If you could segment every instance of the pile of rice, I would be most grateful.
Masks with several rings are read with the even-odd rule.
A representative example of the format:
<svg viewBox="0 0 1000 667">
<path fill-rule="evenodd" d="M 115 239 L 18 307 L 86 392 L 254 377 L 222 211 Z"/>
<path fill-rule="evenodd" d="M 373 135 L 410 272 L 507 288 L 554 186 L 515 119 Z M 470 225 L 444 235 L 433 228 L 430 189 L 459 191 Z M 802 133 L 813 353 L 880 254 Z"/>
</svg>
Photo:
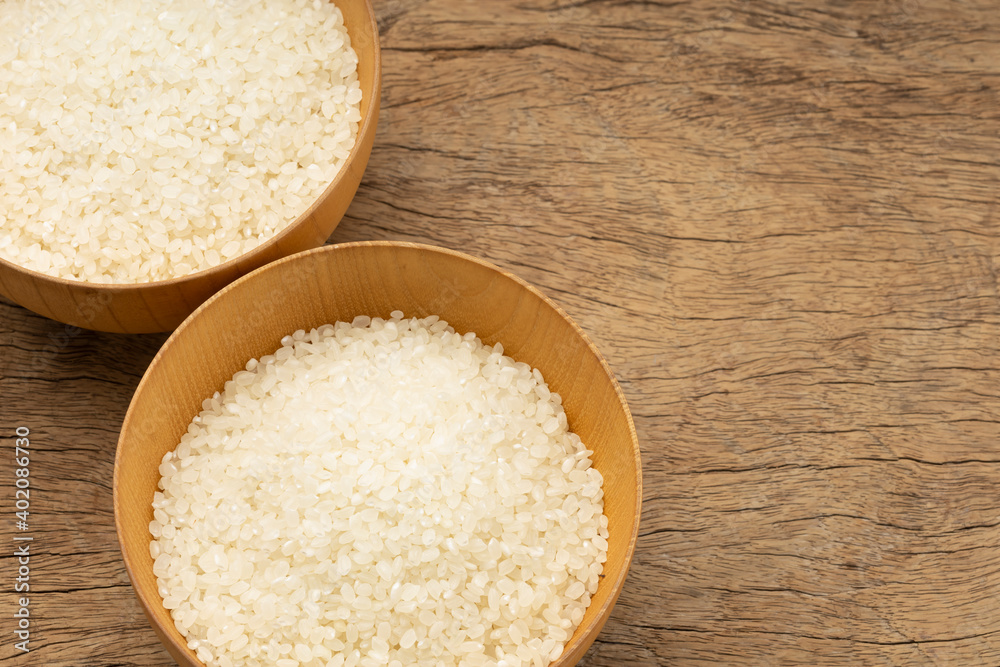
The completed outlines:
<svg viewBox="0 0 1000 667">
<path fill-rule="evenodd" d="M 601 474 L 591 466 L 591 453 L 568 428 L 559 396 L 548 390 L 539 371 L 503 355 L 501 346 L 485 347 L 473 333 L 461 335 L 435 317 L 405 320 L 398 311 L 388 320 L 361 318 L 287 336 L 274 354 L 252 361 L 203 406 L 175 451 L 165 455 L 159 469 L 162 479 L 154 500 L 150 550 L 162 600 L 188 644 L 206 665 L 298 667 L 447 665 L 510 667 L 547 665 L 561 653 L 596 591 L 608 548 Z"/>
<path fill-rule="evenodd" d="M 66 279 L 100 283 L 139 283 L 181 276 L 217 265 L 255 248 L 305 212 L 340 170 L 353 147 L 361 118 L 357 62 L 339 8 L 324 0 L 6 0 L 0 3 L 0 227 L 0 257 L 30 269 Z"/>
</svg>

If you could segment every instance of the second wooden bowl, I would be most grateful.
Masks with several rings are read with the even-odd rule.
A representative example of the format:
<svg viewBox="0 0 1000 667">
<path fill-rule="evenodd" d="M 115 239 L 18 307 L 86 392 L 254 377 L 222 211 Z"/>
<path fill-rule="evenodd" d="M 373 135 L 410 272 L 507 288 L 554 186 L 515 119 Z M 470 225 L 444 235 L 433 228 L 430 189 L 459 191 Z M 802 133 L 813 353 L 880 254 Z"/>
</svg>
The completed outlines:
<svg viewBox="0 0 1000 667">
<path fill-rule="evenodd" d="M 381 59 L 376 19 L 370 0 L 332 0 L 343 12 L 344 22 L 359 60 L 358 75 L 363 97 L 360 104 L 362 117 L 355 144 L 343 168 L 311 207 L 282 231 L 250 252 L 207 270 L 170 280 L 128 285 L 87 283 L 48 276 L 0 259 L 0 294 L 39 314 L 77 327 L 119 333 L 146 333 L 172 330 L 202 302 L 225 285 L 250 271 L 282 257 L 323 244 L 337 226 L 355 195 L 371 153 L 378 118 L 381 87 Z"/>
<path fill-rule="evenodd" d="M 164 453 L 173 450 L 203 403 L 250 360 L 275 351 L 286 334 L 364 315 L 388 318 L 392 311 L 401 309 L 406 317 L 438 315 L 461 333 L 474 331 L 488 346 L 501 341 L 507 354 L 540 370 L 550 387 L 562 396 L 570 427 L 594 453 L 593 464 L 604 476 L 605 512 L 609 520 L 609 552 L 602 579 L 582 622 L 554 666 L 565 667 L 575 664 L 594 640 L 607 619 L 623 585 L 635 547 L 641 504 L 641 464 L 635 429 L 622 392 L 602 356 L 566 314 L 531 286 L 493 266 L 458 252 L 414 244 L 375 242 L 329 246 L 285 258 L 234 282 L 204 304 L 174 332 L 151 363 L 133 398 L 121 430 L 114 471 L 114 503 L 117 531 L 126 567 L 143 609 L 170 653 L 183 667 L 202 667 L 164 608 L 153 572 L 148 526 L 153 517 L 152 502 L 159 479 L 158 467 Z"/>
</svg>

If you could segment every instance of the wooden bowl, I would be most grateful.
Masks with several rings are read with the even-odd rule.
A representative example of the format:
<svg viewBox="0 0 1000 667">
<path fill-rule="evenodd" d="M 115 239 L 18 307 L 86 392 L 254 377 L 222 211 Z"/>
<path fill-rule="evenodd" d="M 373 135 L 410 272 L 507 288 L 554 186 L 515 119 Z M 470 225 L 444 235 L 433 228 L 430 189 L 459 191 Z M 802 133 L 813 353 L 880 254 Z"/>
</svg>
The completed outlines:
<svg viewBox="0 0 1000 667">
<path fill-rule="evenodd" d="M 146 333 L 172 330 L 203 301 L 227 284 L 252 270 L 285 256 L 323 244 L 341 220 L 355 194 L 370 156 L 378 119 L 381 85 L 381 58 L 376 19 L 370 0 L 331 0 L 341 9 L 351 42 L 359 57 L 358 74 L 363 96 L 360 105 L 362 117 L 356 141 L 346 163 L 338 175 L 309 209 L 282 231 L 250 252 L 206 270 L 170 280 L 128 285 L 87 283 L 48 276 L 0 259 L 0 294 L 39 314 L 77 327 L 119 333 Z"/>
<path fill-rule="evenodd" d="M 454 251 L 407 243 L 372 242 L 323 247 L 285 258 L 237 280 L 204 303 L 171 336 L 153 360 L 136 390 L 121 430 L 114 471 L 114 503 L 117 531 L 127 570 L 144 611 L 171 655 L 184 667 L 202 666 L 173 624 L 158 592 L 149 550 L 153 498 L 159 479 L 158 466 L 164 453 L 174 449 L 204 400 L 218 390 L 250 359 L 274 352 L 286 334 L 364 315 L 388 318 L 392 310 L 401 310 L 406 317 L 439 315 L 461 333 L 474 331 L 488 346 L 501 341 L 507 354 L 540 370 L 551 388 L 561 394 L 571 429 L 594 451 L 593 462 L 605 479 L 605 512 L 609 519 L 609 550 L 604 575 L 581 624 L 554 665 L 563 667 L 575 664 L 597 636 L 620 593 L 635 548 L 641 505 L 641 462 L 636 433 L 624 397 L 607 364 L 580 328 L 556 305 L 524 281 L 485 262 Z"/>
</svg>

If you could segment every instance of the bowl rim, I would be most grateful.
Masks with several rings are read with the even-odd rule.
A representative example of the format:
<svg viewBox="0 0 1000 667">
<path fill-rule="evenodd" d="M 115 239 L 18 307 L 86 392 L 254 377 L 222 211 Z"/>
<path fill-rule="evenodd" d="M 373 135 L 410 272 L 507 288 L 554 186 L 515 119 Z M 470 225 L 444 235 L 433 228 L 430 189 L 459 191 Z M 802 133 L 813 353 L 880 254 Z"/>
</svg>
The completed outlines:
<svg viewBox="0 0 1000 667">
<path fill-rule="evenodd" d="M 252 264 L 256 258 L 277 246 L 296 228 L 305 223 L 322 203 L 332 195 L 357 157 L 362 148 L 360 138 L 368 133 L 371 125 L 377 122 L 376 99 L 381 95 L 381 50 L 377 20 L 371 0 L 361 0 L 365 6 L 368 23 L 373 35 L 373 75 L 368 109 L 358 126 L 355 143 L 336 176 L 306 210 L 275 234 L 248 252 L 236 256 L 226 261 L 199 271 L 162 280 L 134 283 L 101 283 L 70 279 L 40 272 L 20 265 L 0 256 L 0 265 L 35 281 L 39 280 L 70 289 L 112 290 L 119 293 L 139 292 L 155 287 L 173 287 L 206 280 L 233 271 L 245 274 L 249 272 L 240 271 L 239 264 Z M 356 0 L 337 0 L 345 2 L 353 2 Z M 351 45 L 354 49 L 355 42 L 353 38 Z"/>
<path fill-rule="evenodd" d="M 300 260 L 305 257 L 322 253 L 334 254 L 341 251 L 361 247 L 404 248 L 439 253 L 475 263 L 496 272 L 520 285 L 558 313 L 571 327 L 595 356 L 610 381 L 615 394 L 623 409 L 631 443 L 635 475 L 634 515 L 622 565 L 617 577 L 610 583 L 613 592 L 597 610 L 593 619 L 575 641 L 565 645 L 562 655 L 550 665 L 562 665 L 565 658 L 575 651 L 585 651 L 603 627 L 623 588 L 635 554 L 640 526 L 643 491 L 641 452 L 633 418 L 623 391 L 604 356 L 582 328 L 557 304 L 539 290 L 516 275 L 488 261 L 463 252 L 428 244 L 399 241 L 360 241 L 338 244 L 331 244 L 289 255 L 252 271 L 225 286 L 196 308 L 170 335 L 150 362 L 135 390 L 122 423 L 117 443 L 113 472 L 113 506 L 116 536 L 133 592 L 139 600 L 149 621 L 160 638 L 182 653 L 190 652 L 186 645 L 178 643 L 168 628 L 160 628 L 148 612 L 157 606 L 162 606 L 162 599 L 157 595 L 153 600 L 146 590 L 135 586 L 136 577 L 133 559 L 126 549 L 120 513 L 119 485 L 123 483 L 120 475 L 119 456 L 125 432 L 134 417 L 135 400 L 149 380 L 150 375 L 194 320 L 216 301 L 226 297 L 227 293 L 246 282 L 255 280 L 260 273 L 276 269 L 279 265 Z M 200 660 L 196 664 L 203 665 Z"/>
</svg>

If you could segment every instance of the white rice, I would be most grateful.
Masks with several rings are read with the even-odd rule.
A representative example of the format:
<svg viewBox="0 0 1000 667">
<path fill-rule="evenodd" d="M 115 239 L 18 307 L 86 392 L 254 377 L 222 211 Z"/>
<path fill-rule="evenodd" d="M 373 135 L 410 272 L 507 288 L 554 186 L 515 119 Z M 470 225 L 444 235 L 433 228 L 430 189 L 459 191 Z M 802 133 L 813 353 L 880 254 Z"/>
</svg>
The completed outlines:
<svg viewBox="0 0 1000 667">
<path fill-rule="evenodd" d="M 155 494 L 150 549 L 163 603 L 201 661 L 210 666 L 345 667 L 448 665 L 508 667 L 545 665 L 557 658 L 583 617 L 606 561 L 608 524 L 603 508 L 602 475 L 591 466 L 591 453 L 568 428 L 560 397 L 548 390 L 539 371 L 503 355 L 501 346 L 485 347 L 473 333 L 460 335 L 437 317 L 406 320 L 396 311 L 389 320 L 362 318 L 287 336 L 274 354 L 252 361 L 203 406 L 176 449 L 162 459 L 160 490 Z"/>
<path fill-rule="evenodd" d="M 210 268 L 253 249 L 303 214 L 340 170 L 354 144 L 361 118 L 357 62 L 339 8 L 324 0 L 6 0 L 0 7 L 0 257 L 30 269 L 66 279 L 100 283 L 138 283 L 171 278 Z"/>
</svg>

